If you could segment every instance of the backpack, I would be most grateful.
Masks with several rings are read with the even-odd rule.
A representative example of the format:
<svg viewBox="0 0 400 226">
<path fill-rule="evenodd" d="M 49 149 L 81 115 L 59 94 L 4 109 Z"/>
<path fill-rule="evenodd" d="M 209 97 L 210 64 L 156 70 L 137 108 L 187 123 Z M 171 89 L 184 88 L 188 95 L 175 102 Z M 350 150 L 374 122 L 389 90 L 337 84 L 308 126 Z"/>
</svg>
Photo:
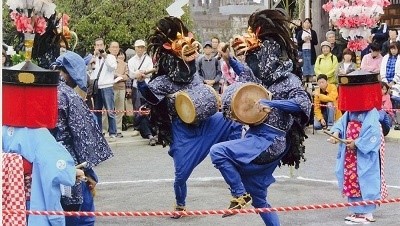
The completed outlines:
<svg viewBox="0 0 400 226">
<path fill-rule="evenodd" d="M 333 54 L 331 54 L 331 61 L 333 65 Z M 319 65 L 321 62 L 322 58 L 319 58 Z"/>
</svg>

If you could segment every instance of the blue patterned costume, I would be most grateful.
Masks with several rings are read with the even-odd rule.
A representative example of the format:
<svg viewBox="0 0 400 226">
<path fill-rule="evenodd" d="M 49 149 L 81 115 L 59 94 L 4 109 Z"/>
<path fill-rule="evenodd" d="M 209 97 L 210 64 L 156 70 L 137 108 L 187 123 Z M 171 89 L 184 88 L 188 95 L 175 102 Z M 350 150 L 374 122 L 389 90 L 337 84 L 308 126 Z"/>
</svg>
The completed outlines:
<svg viewBox="0 0 400 226">
<path fill-rule="evenodd" d="M 258 48 L 246 53 L 246 66 L 230 57 L 229 63 L 239 77 L 240 82 L 255 82 L 261 84 L 272 93 L 272 100 L 261 99 L 260 104 L 270 107 L 271 111 L 265 121 L 259 125 L 251 126 L 243 139 L 228 141 L 213 145 L 210 152 L 211 161 L 221 173 L 230 188 L 231 194 L 234 198 L 231 202 L 230 209 L 241 209 L 250 201 L 249 194 L 252 199 L 252 205 L 257 208 L 265 208 L 270 206 L 266 199 L 268 187 L 276 181 L 272 174 L 281 161 L 285 163 L 282 159 L 300 144 L 293 141 L 293 137 L 298 136 L 303 125 L 307 122 L 311 108 L 311 103 L 298 77 L 291 73 L 293 69 L 293 60 L 287 56 L 296 51 L 290 49 L 291 45 L 286 45 L 286 50 L 281 42 L 291 42 L 288 34 L 285 41 L 282 34 L 276 38 L 273 32 L 260 43 Z M 281 13 L 274 10 L 264 10 L 253 14 L 249 21 L 249 27 L 253 23 L 261 23 L 278 28 L 283 21 L 275 23 L 271 20 L 278 20 L 282 17 Z M 266 225 L 271 226 L 280 225 L 276 212 L 259 214 Z M 257 24 L 253 30 L 259 30 L 260 34 L 272 32 L 271 28 L 260 28 Z M 301 128 L 294 132 L 292 128 Z"/>
<path fill-rule="evenodd" d="M 236 139 L 240 137 L 241 131 L 241 125 L 224 118 L 222 113 L 217 113 L 206 119 L 195 124 L 186 124 L 180 120 L 176 113 L 174 105 L 174 99 L 168 95 L 184 89 L 189 89 L 194 86 L 203 84 L 196 74 L 191 83 L 184 84 L 174 83 L 166 76 L 159 76 L 149 82 L 148 87 L 145 82 L 138 82 L 138 87 L 144 97 L 153 104 L 157 104 L 166 99 L 168 107 L 168 112 L 172 120 L 172 141 L 170 145 L 169 155 L 174 159 L 175 177 L 174 187 L 176 199 L 176 205 L 183 207 L 186 205 L 187 188 L 186 183 L 194 168 L 204 160 L 208 154 L 211 146 L 216 143 L 232 139 Z M 154 103 L 155 98 L 158 102 Z"/>
<path fill-rule="evenodd" d="M 76 165 L 86 162 L 89 163 L 85 169 L 85 175 L 90 177 L 97 182 L 97 177 L 92 168 L 93 167 L 113 156 L 110 148 L 102 134 L 98 125 L 95 121 L 92 114 L 80 96 L 61 79 L 57 88 L 58 94 L 58 121 L 55 129 L 52 129 L 51 132 L 56 139 L 65 146 L 73 158 Z M 67 210 L 94 211 L 93 199 L 88 184 L 79 180 L 71 189 L 71 197 L 62 196 L 62 206 Z M 95 217 L 67 217 L 67 225 L 93 225 Z M 69 208 L 74 205 L 77 208 Z"/>
<path fill-rule="evenodd" d="M 185 210 L 187 191 L 186 182 L 195 167 L 203 161 L 208 154 L 210 148 L 213 144 L 231 139 L 239 138 L 241 134 L 241 125 L 232 121 L 225 119 L 221 113 L 217 113 L 203 120 L 199 120 L 194 124 L 186 124 L 177 117 L 175 106 L 175 99 L 174 94 L 178 91 L 204 85 L 196 73 L 196 67 L 195 60 L 199 44 L 180 19 L 175 17 L 165 17 L 158 21 L 153 33 L 148 40 L 149 45 L 148 52 L 153 58 L 157 69 L 148 85 L 143 81 L 139 82 L 145 77 L 138 78 L 138 88 L 144 98 L 152 105 L 151 110 L 151 118 L 152 124 L 156 126 L 158 131 L 158 140 L 163 146 L 170 145 L 169 155 L 174 159 L 175 177 L 174 186 L 176 202 L 175 210 L 181 211 Z M 179 216 L 175 216 L 172 218 L 179 218 Z"/>
</svg>

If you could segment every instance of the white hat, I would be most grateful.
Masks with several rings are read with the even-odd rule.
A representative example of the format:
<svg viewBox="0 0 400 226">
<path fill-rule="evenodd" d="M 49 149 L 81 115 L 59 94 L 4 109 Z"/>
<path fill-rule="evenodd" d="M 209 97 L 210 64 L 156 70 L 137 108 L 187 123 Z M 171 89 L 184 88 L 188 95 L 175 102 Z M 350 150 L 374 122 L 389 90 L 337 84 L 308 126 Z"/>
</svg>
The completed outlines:
<svg viewBox="0 0 400 226">
<path fill-rule="evenodd" d="M 146 45 L 145 41 L 144 41 L 140 39 L 138 40 L 136 40 L 134 44 L 134 47 L 145 46 L 146 46 Z"/>
</svg>

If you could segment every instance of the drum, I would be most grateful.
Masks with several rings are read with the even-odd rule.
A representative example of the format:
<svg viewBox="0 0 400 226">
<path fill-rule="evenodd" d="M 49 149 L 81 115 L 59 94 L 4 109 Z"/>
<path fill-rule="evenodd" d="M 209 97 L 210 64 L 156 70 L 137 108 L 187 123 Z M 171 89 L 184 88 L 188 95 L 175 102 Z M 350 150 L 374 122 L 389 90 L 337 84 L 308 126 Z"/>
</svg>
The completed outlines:
<svg viewBox="0 0 400 226">
<path fill-rule="evenodd" d="M 205 119 L 213 115 L 218 111 L 221 104 L 220 98 L 218 94 L 213 87 L 204 84 L 200 84 L 189 89 L 177 92 L 175 99 L 175 107 L 178 115 L 183 122 L 190 124 L 192 124 Z"/>
<path fill-rule="evenodd" d="M 272 95 L 268 90 L 261 85 L 256 83 L 245 83 L 237 82 L 227 87 L 225 91 L 222 96 L 222 110 L 224 115 L 234 120 L 244 124 L 251 125 L 256 125 L 260 124 L 265 120 L 269 113 L 263 111 L 259 111 L 259 110 L 256 104 L 260 99 L 271 99 Z"/>
</svg>

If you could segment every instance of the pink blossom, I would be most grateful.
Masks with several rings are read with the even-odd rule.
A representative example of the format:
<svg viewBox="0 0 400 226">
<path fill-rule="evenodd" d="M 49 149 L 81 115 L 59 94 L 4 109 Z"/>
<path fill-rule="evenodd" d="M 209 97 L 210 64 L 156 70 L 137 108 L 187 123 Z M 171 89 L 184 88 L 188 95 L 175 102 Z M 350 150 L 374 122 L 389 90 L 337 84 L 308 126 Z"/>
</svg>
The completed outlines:
<svg viewBox="0 0 400 226">
<path fill-rule="evenodd" d="M 352 51 L 361 51 L 367 47 L 368 45 L 367 41 L 365 39 L 361 38 L 362 39 L 349 40 L 348 43 L 347 47 Z"/>
<path fill-rule="evenodd" d="M 386 7 L 390 5 L 391 4 L 389 0 L 383 0 L 383 7 Z"/>
<path fill-rule="evenodd" d="M 47 24 L 46 20 L 42 17 L 36 17 L 36 15 L 32 21 L 32 17 L 28 17 L 16 11 L 14 11 L 10 13 L 10 18 L 14 21 L 14 25 L 15 25 L 18 32 L 27 33 L 33 33 L 33 32 L 37 33 L 41 35 L 45 33 L 47 25 Z"/>
<path fill-rule="evenodd" d="M 31 18 L 29 18 L 25 16 L 21 16 L 16 20 L 14 21 L 16 26 L 17 31 L 25 33 L 26 32 L 31 32 L 33 31 L 33 27 L 31 23 Z"/>
<path fill-rule="evenodd" d="M 10 14 L 10 16 L 13 21 L 18 20 L 18 19 L 21 15 L 21 14 L 15 11 L 12 11 Z"/>
<path fill-rule="evenodd" d="M 42 17 L 38 17 L 35 19 L 35 23 L 34 30 L 35 28 L 35 33 L 37 33 L 41 35 L 45 33 L 46 31 L 47 24 L 46 20 Z"/>
<path fill-rule="evenodd" d="M 62 22 L 62 26 L 68 26 L 70 18 L 70 16 L 66 14 L 63 14 L 62 19 L 61 17 Z"/>
<path fill-rule="evenodd" d="M 374 5 L 374 1 L 372 0 L 365 0 L 365 4 L 363 4 L 367 7 L 372 7 Z"/>
<path fill-rule="evenodd" d="M 349 2 L 348 2 L 345 0 L 338 0 L 335 6 L 335 7 L 342 8 L 340 7 L 345 7 L 349 6 Z"/>
<path fill-rule="evenodd" d="M 321 7 L 326 11 L 324 12 L 330 12 L 331 10 L 334 6 L 333 2 L 331 1 L 328 2 Z"/>
</svg>

